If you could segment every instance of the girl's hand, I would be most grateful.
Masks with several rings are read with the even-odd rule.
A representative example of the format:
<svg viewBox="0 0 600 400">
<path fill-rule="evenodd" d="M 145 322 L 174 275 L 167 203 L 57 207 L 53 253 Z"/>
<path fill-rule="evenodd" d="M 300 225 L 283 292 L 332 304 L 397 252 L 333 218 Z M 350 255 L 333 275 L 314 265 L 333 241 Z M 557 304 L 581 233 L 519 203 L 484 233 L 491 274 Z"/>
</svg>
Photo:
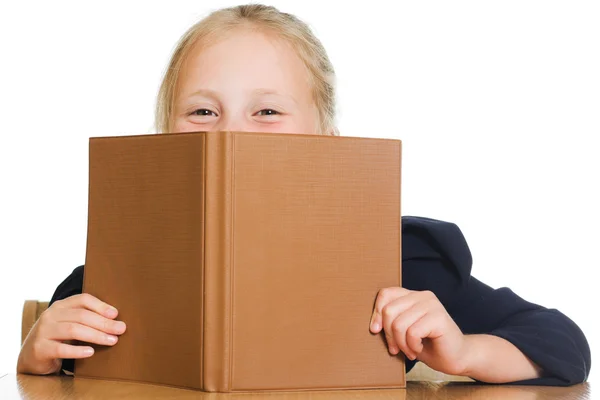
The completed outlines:
<svg viewBox="0 0 600 400">
<path fill-rule="evenodd" d="M 103 345 L 112 346 L 118 341 L 118 336 L 125 332 L 126 326 L 124 322 L 114 320 L 118 313 L 116 309 L 93 296 L 85 293 L 54 302 L 51 307 L 44 311 L 29 333 L 21 349 L 18 360 L 17 373 L 44 374 L 51 374 L 60 371 L 62 359 L 77 359 L 91 357 L 95 351 L 89 346 L 70 345 L 64 341 L 76 340 Z"/>
<path fill-rule="evenodd" d="M 411 360 L 418 359 L 434 369 L 447 374 L 462 375 L 466 373 L 467 366 L 465 358 L 466 350 L 466 338 L 436 296 L 431 291 L 413 291 L 398 287 L 391 287 L 380 290 L 377 297 L 370 325 L 371 332 L 378 333 L 383 329 L 387 341 L 389 352 L 395 356 L 400 350 Z"/>
</svg>

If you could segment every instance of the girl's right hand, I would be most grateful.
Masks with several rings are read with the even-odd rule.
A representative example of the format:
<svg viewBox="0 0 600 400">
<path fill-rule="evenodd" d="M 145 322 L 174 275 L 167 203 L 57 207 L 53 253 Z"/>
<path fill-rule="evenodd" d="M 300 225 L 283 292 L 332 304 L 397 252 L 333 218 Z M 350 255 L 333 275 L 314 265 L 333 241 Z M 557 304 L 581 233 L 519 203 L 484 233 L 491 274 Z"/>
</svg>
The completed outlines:
<svg viewBox="0 0 600 400">
<path fill-rule="evenodd" d="M 118 340 L 118 335 L 125 333 L 126 327 L 124 322 L 114 320 L 119 312 L 115 308 L 101 301 L 90 294 L 84 293 L 54 302 L 40 317 L 32 328 L 24 342 L 18 359 L 17 372 L 42 375 L 55 373 L 61 370 L 62 359 L 78 359 L 90 357 L 94 354 L 94 349 L 89 346 L 73 345 L 64 342 L 74 340 L 102 345 L 113 346 Z"/>
</svg>

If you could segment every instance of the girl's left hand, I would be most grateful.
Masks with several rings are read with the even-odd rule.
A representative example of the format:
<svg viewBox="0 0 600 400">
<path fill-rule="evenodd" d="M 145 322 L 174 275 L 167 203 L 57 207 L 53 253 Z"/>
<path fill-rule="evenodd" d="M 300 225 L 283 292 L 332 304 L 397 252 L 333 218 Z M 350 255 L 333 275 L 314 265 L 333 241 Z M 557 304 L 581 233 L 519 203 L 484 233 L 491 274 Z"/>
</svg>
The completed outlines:
<svg viewBox="0 0 600 400">
<path fill-rule="evenodd" d="M 447 374 L 458 375 L 464 375 L 467 369 L 466 363 L 466 338 L 439 300 L 431 291 L 413 291 L 398 287 L 391 287 L 380 290 L 377 297 L 370 325 L 371 332 L 378 333 L 384 330 L 389 352 L 394 355 L 401 351 L 411 360 L 418 359 L 434 369 Z"/>
</svg>

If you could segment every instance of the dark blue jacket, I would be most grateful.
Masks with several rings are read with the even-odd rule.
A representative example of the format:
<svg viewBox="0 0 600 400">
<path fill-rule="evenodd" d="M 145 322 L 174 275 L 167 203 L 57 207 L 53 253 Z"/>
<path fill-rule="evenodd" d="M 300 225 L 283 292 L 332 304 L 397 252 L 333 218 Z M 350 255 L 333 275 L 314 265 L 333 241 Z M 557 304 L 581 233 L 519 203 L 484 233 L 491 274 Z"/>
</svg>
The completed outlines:
<svg viewBox="0 0 600 400">
<path fill-rule="evenodd" d="M 435 293 L 464 334 L 490 334 L 506 339 L 518 348 L 544 371 L 544 377 L 517 383 L 526 384 L 567 386 L 585 381 L 590 371 L 591 359 L 589 346 L 584 335 L 577 325 L 558 310 L 550 309 L 525 301 L 507 288 L 493 289 L 471 276 L 472 257 L 469 248 L 461 231 L 455 224 L 427 218 L 406 216 L 402 218 L 402 275 L 403 287 L 412 290 L 429 290 Z M 56 289 L 50 303 L 82 292 L 83 276 L 83 266 L 79 266 Z M 63 368 L 73 372 L 73 360 L 63 360 Z M 407 359 L 407 371 L 416 363 Z"/>
</svg>

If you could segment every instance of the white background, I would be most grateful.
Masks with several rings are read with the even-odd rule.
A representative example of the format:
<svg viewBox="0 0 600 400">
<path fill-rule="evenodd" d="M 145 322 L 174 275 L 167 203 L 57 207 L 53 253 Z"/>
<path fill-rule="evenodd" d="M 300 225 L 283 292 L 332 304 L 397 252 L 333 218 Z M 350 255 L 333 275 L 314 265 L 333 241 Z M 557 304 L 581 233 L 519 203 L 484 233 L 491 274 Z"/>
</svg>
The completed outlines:
<svg viewBox="0 0 600 400">
<path fill-rule="evenodd" d="M 300 2 L 291 0 L 270 3 L 307 21 L 327 48 L 338 75 L 339 125 L 342 135 L 398 138 L 403 140 L 403 214 L 426 216 L 455 222 L 462 228 L 474 256 L 473 275 L 494 287 L 508 286 L 528 300 L 561 310 L 579 324 L 588 337 L 594 355 L 599 356 L 600 336 L 597 319 L 600 236 L 599 187 L 600 79 L 600 3 L 592 1 L 438 1 Z M 101 2 L 27 1 L 0 3 L 0 269 L 0 309 L 2 313 L 0 336 L 0 372 L 14 372 L 19 349 L 21 312 L 24 299 L 49 300 L 56 286 L 77 266 L 84 263 L 86 238 L 88 137 L 151 133 L 155 97 L 163 70 L 181 33 L 211 10 L 238 3 L 221 1 L 107 1 Z"/>
</svg>

